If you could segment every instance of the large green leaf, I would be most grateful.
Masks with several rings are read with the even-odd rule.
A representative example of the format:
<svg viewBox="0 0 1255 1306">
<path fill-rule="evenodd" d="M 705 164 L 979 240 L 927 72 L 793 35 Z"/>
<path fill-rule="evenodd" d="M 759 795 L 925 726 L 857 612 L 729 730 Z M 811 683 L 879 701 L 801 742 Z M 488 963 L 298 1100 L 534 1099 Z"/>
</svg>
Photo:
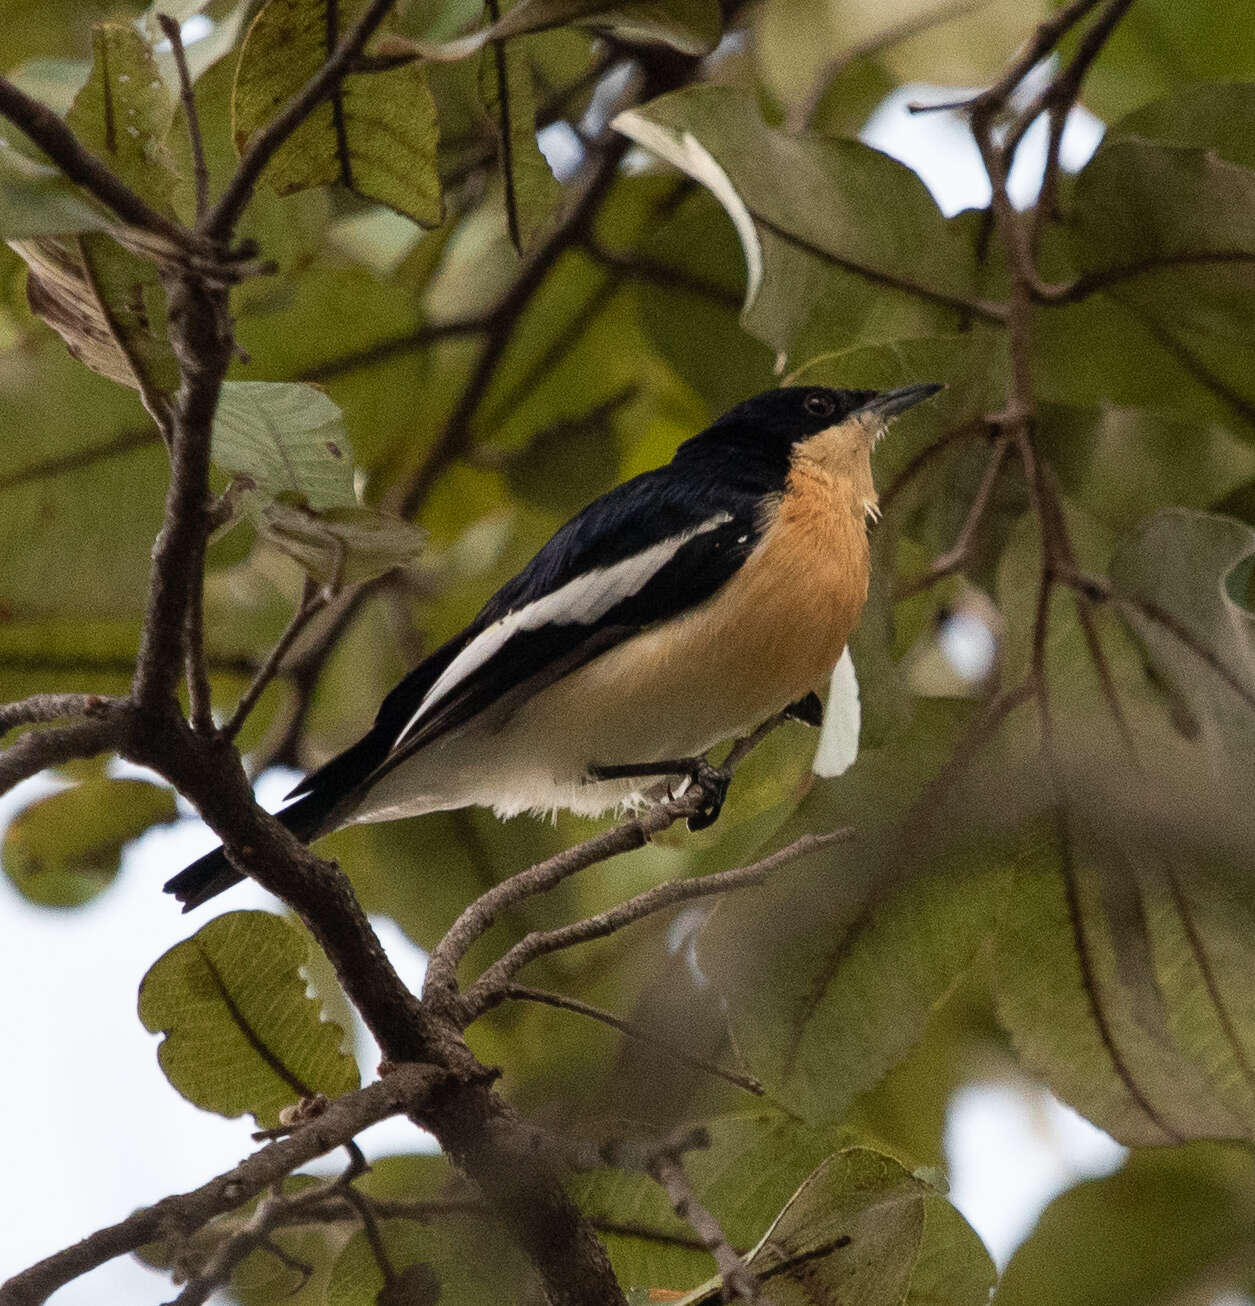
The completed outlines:
<svg viewBox="0 0 1255 1306">
<path fill-rule="evenodd" d="M 1177 91 L 1183 84 L 1214 83 L 1236 78 L 1250 78 L 1255 71 L 1255 35 L 1248 21 L 1249 11 L 1244 0 L 1218 0 L 1183 8 L 1171 0 L 1138 0 L 1122 18 L 1085 79 L 1084 102 L 1101 117 L 1109 122 L 1160 96 Z M 1071 53 L 1086 27 L 1082 23 L 1067 40 L 1064 53 Z"/>
<path fill-rule="evenodd" d="M 1056 842 L 1043 840 L 1023 854 L 1001 925 L 996 951 L 998 1013 L 1025 1064 L 1044 1077 L 1056 1093 L 1120 1141 L 1133 1145 L 1156 1145 L 1193 1138 L 1249 1136 L 1255 1124 L 1248 1113 L 1253 1102 L 1246 1048 L 1251 1038 L 1249 1006 L 1241 996 L 1240 977 L 1252 962 L 1241 928 L 1216 935 L 1204 906 L 1219 907 L 1213 887 L 1191 905 L 1185 896 L 1174 903 L 1168 884 L 1141 865 L 1108 866 L 1073 840 L 1066 863 Z M 1146 926 L 1128 912 L 1108 911 L 1101 895 L 1104 879 L 1119 870 L 1128 877 Z"/>
<path fill-rule="evenodd" d="M 152 826 L 176 819 L 174 795 L 170 790 L 139 780 L 97 777 L 37 800 L 17 814 L 6 829 L 0 855 L 5 873 L 28 900 L 49 906 L 78 906 L 92 899 L 111 883 L 118 871 L 123 846 Z"/>
<path fill-rule="evenodd" d="M 803 831 L 851 825 L 858 837 L 774 874 L 764 887 L 722 901 L 700 935 L 702 967 L 719 986 L 727 1005 L 734 1039 L 753 1072 L 788 1105 L 809 1120 L 840 1120 L 858 1094 L 874 1086 L 920 1037 L 931 1013 L 962 977 L 990 935 L 1002 889 L 992 851 L 945 855 L 945 843 L 930 846 L 926 864 L 919 861 L 919 851 L 899 838 L 898 828 L 953 744 L 956 710 L 940 703 L 918 710 L 915 728 L 876 748 L 864 748 L 851 771 L 816 787 L 775 842 Z"/>
<path fill-rule="evenodd" d="M 1129 138 L 1140 138 L 1177 146 L 1213 151 L 1222 159 L 1245 168 L 1255 168 L 1255 81 L 1174 86 L 1170 94 L 1138 108 L 1111 125 L 1104 139 L 1105 146 Z"/>
<path fill-rule="evenodd" d="M 978 1306 L 987 1301 L 994 1276 L 992 1263 L 977 1237 L 953 1207 L 892 1157 L 865 1147 L 847 1147 L 823 1161 L 798 1189 L 746 1260 L 769 1299 L 783 1306 L 819 1306 L 848 1301 L 878 1306 L 918 1303 L 933 1306 Z M 721 1300 L 719 1281 L 715 1281 L 680 1301 L 694 1306 Z"/>
<path fill-rule="evenodd" d="M 702 86 L 675 92 L 617 117 L 615 127 L 706 185 L 730 213 L 745 251 L 748 275 L 744 324 L 767 344 L 796 358 L 866 337 L 928 334 L 955 326 L 962 317 L 953 304 L 971 294 L 975 266 L 965 241 L 942 217 L 918 176 L 902 165 L 861 143 L 806 135 L 790 136 L 767 125 L 753 99 L 733 88 Z M 902 250 L 911 250 L 910 264 L 903 265 Z"/>
<path fill-rule="evenodd" d="M 321 1018 L 318 1004 L 307 997 L 300 971 L 309 947 L 304 936 L 282 918 L 266 912 L 236 911 L 217 918 L 156 960 L 139 987 L 139 1017 L 147 1029 L 164 1036 L 157 1053 L 163 1070 L 175 1089 L 199 1107 L 232 1117 L 250 1111 L 262 1125 L 275 1125 L 282 1107 L 317 1092 L 334 1097 L 358 1087 L 358 1067 L 342 1050 L 343 1030 Z"/>
<path fill-rule="evenodd" d="M 177 364 L 166 335 L 164 293 L 154 264 L 106 235 L 89 231 L 81 236 L 24 241 L 14 246 L 29 265 L 28 295 L 31 307 L 62 335 L 72 354 L 93 370 L 151 396 L 174 390 L 178 380 Z M 176 179 L 164 142 L 174 107 L 148 46 L 130 25 L 100 24 L 94 30 L 92 72 L 67 114 L 67 125 L 129 185 L 159 210 L 169 211 Z"/>
<path fill-rule="evenodd" d="M 733 1245 L 745 1249 L 755 1244 L 809 1174 L 835 1149 L 836 1136 L 828 1131 L 808 1128 L 777 1113 L 761 1112 L 717 1117 L 705 1122 L 711 1146 L 685 1155 L 685 1168 L 702 1203 L 713 1212 Z M 570 1183 L 577 1201 L 588 1216 L 607 1228 L 604 1237 L 617 1277 L 624 1286 L 683 1289 L 697 1286 L 710 1276 L 711 1262 L 701 1250 L 667 1243 L 666 1235 L 682 1238 L 692 1232 L 676 1218 L 662 1190 L 646 1175 L 617 1171 L 601 1171 L 575 1177 Z M 665 1237 L 657 1239 L 637 1230 L 657 1230 Z"/>
<path fill-rule="evenodd" d="M 1196 376 L 1242 412 L 1249 424 L 1255 411 L 1255 385 L 1251 384 L 1252 358 L 1247 329 L 1255 299 L 1255 173 L 1204 150 L 1127 139 L 1102 147 L 1077 179 L 1072 217 L 1078 262 L 1084 272 L 1101 280 L 1118 268 L 1132 273 L 1106 282 L 1106 291 L 1156 335 L 1160 348 L 1178 356 Z"/>
<path fill-rule="evenodd" d="M 1255 1262 L 1250 1233 L 1255 1203 L 1255 1175 L 1248 1152 L 1197 1145 L 1168 1151 L 1135 1153 L 1118 1174 L 1076 1185 L 1053 1201 L 1006 1268 L 994 1300 L 996 1306 L 1097 1306 L 1168 1306 L 1241 1299 L 1249 1290 Z"/>
<path fill-rule="evenodd" d="M 350 76 L 343 81 L 338 95 L 318 106 L 275 153 L 264 176 L 279 194 L 338 181 L 361 196 L 383 203 L 423 225 L 438 226 L 444 211 L 436 165 L 437 125 L 436 111 L 422 67 L 412 63 L 386 71 Z M 328 54 L 327 5 L 321 0 L 268 0 L 249 28 L 238 65 L 233 106 L 234 138 L 241 151 L 322 66 Z M 338 6 L 341 33 L 347 30 L 364 6 L 359 3 Z"/>
<path fill-rule="evenodd" d="M 1166 510 L 1149 519 L 1121 545 L 1112 562 L 1112 577 L 1122 612 L 1161 674 L 1188 707 L 1197 733 L 1196 740 L 1209 764 L 1210 783 L 1221 785 L 1237 800 L 1255 773 L 1255 612 L 1248 587 L 1255 550 L 1255 530 L 1233 519 L 1182 510 Z"/>
</svg>

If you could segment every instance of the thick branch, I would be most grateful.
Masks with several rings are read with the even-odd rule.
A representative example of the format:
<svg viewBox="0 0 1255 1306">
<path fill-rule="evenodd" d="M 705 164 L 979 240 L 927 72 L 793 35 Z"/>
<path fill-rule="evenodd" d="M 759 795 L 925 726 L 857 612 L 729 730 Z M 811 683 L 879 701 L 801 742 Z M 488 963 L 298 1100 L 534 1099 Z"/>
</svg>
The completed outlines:
<svg viewBox="0 0 1255 1306">
<path fill-rule="evenodd" d="M 131 1252 L 158 1238 L 191 1234 L 220 1214 L 233 1210 L 311 1160 L 345 1144 L 370 1125 L 389 1116 L 412 1109 L 441 1083 L 445 1073 L 429 1065 L 395 1065 L 386 1078 L 332 1102 L 325 1112 L 284 1139 L 273 1142 L 234 1168 L 190 1192 L 171 1196 L 30 1267 L 0 1287 L 0 1306 L 38 1306 L 60 1287 L 112 1259 Z"/>
</svg>

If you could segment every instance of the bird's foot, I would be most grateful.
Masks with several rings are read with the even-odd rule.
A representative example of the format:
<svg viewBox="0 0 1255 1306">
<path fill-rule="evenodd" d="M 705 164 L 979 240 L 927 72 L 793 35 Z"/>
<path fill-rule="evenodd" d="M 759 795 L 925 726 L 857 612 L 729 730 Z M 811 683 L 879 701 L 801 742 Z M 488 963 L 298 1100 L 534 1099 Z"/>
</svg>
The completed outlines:
<svg viewBox="0 0 1255 1306">
<path fill-rule="evenodd" d="M 817 728 L 822 725 L 823 717 L 823 704 L 816 693 L 811 692 L 784 709 L 784 717 L 789 720 L 794 720 Z"/>
<path fill-rule="evenodd" d="M 731 778 L 730 771 L 713 766 L 705 757 L 690 757 L 642 764 L 591 765 L 588 769 L 588 776 L 591 781 L 618 779 L 681 776 L 686 778 L 690 785 L 699 786 L 701 793 L 701 806 L 687 818 L 687 826 L 692 832 L 707 828 L 718 818 L 726 797 Z"/>
</svg>

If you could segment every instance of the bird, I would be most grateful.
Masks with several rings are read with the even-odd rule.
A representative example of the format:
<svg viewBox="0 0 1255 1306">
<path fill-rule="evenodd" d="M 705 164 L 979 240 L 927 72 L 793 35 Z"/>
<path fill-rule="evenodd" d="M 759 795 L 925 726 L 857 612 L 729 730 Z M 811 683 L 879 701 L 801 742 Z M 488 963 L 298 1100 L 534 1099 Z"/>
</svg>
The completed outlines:
<svg viewBox="0 0 1255 1306">
<path fill-rule="evenodd" d="M 728 779 L 703 761 L 708 750 L 783 711 L 817 726 L 823 709 L 814 691 L 840 660 L 867 597 L 870 560 L 868 522 L 878 511 L 869 455 L 891 419 L 943 388 L 932 383 L 881 391 L 788 385 L 746 399 L 679 446 L 669 463 L 629 479 L 590 503 L 557 530 L 523 569 L 492 595 L 469 625 L 430 654 L 388 694 L 364 737 L 298 783 L 277 818 L 305 843 L 352 823 L 389 820 L 474 805 L 490 807 L 501 817 L 566 809 L 589 817 L 639 804 L 666 778 L 701 782 L 705 805 L 689 819 L 693 829 L 714 821 L 723 802 Z M 192 863 L 163 886 L 190 911 L 242 879 L 221 846 Z"/>
</svg>

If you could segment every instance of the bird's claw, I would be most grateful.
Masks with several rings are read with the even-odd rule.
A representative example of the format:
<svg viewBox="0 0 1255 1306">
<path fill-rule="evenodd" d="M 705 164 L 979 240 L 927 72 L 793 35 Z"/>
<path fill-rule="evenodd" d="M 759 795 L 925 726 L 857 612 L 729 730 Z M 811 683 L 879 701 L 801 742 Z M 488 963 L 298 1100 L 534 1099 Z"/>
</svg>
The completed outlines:
<svg viewBox="0 0 1255 1306">
<path fill-rule="evenodd" d="M 688 829 L 692 832 L 703 830 L 713 824 L 719 816 L 726 798 L 731 779 L 730 772 L 716 767 L 704 759 L 697 759 L 689 778 L 691 783 L 696 785 L 701 789 L 702 801 L 701 806 L 687 818 Z"/>
</svg>

